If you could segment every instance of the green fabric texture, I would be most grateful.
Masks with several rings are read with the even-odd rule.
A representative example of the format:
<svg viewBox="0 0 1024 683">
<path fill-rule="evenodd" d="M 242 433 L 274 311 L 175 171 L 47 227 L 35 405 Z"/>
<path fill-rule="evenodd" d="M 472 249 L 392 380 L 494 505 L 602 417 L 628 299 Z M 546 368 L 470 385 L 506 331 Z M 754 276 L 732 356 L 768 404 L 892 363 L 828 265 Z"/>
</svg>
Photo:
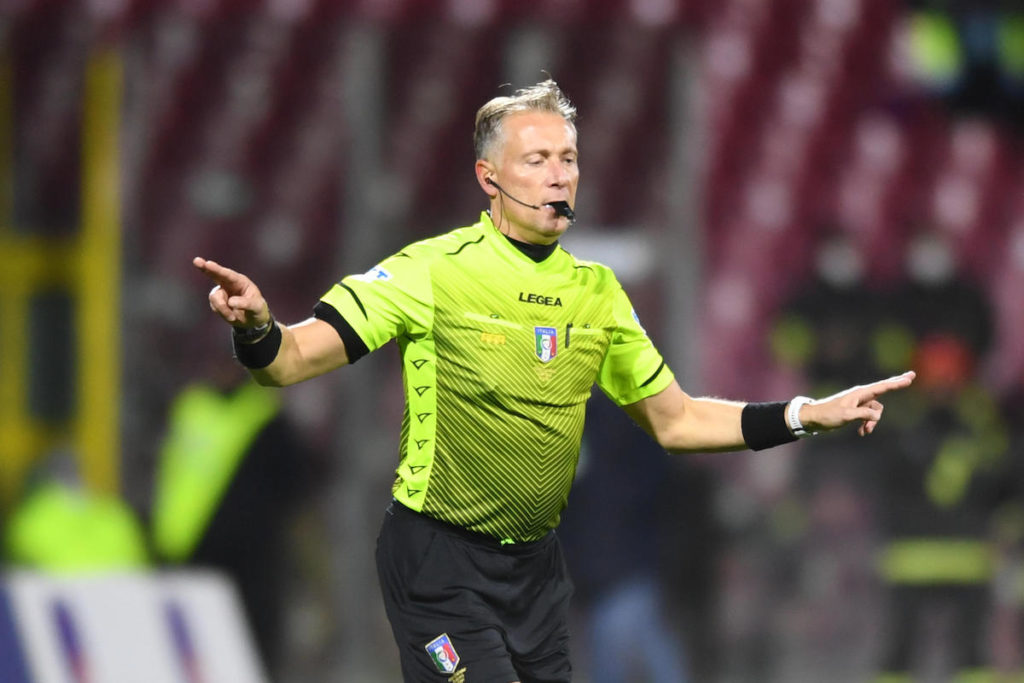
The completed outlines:
<svg viewBox="0 0 1024 683">
<path fill-rule="evenodd" d="M 406 406 L 401 433 L 400 456 L 393 492 L 397 499 L 414 510 L 509 542 L 538 539 L 557 525 L 574 477 L 587 402 L 594 383 L 621 406 L 657 394 L 674 379 L 633 312 L 632 306 L 611 270 L 600 264 L 578 260 L 560 248 L 538 264 L 527 257 L 498 232 L 485 212 L 477 224 L 411 245 L 364 274 L 346 277 L 321 298 L 338 311 L 371 350 L 397 338 L 403 364 Z"/>
</svg>

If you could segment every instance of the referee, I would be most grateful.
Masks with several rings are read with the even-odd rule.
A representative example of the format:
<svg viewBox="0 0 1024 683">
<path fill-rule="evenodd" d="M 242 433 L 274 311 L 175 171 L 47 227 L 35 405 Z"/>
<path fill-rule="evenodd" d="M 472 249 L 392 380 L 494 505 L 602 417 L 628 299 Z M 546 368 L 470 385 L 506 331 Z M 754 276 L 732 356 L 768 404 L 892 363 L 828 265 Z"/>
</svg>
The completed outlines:
<svg viewBox="0 0 1024 683">
<path fill-rule="evenodd" d="M 347 276 L 323 295 L 309 320 L 288 327 L 275 321 L 259 288 L 247 276 L 200 257 L 192 262 L 216 284 L 209 296 L 210 307 L 232 326 L 234 354 L 261 384 L 285 387 L 347 365 L 396 338 L 403 363 L 405 398 L 399 464 L 377 545 L 377 565 L 385 606 L 398 647 L 405 681 L 471 683 L 553 682 L 570 680 L 568 605 L 572 587 L 554 530 L 565 506 L 577 463 L 587 399 L 595 382 L 664 448 L 673 452 L 763 449 L 858 421 L 861 436 L 873 431 L 882 414 L 881 394 L 910 385 L 913 372 L 814 401 L 805 397 L 777 403 L 743 403 L 692 397 L 683 391 L 641 325 L 613 272 L 601 264 L 578 260 L 559 246 L 558 239 L 571 225 L 579 175 L 575 108 L 553 80 L 484 103 L 477 113 L 474 135 L 476 179 L 490 202 L 475 224 L 410 245 L 362 274 Z"/>
</svg>

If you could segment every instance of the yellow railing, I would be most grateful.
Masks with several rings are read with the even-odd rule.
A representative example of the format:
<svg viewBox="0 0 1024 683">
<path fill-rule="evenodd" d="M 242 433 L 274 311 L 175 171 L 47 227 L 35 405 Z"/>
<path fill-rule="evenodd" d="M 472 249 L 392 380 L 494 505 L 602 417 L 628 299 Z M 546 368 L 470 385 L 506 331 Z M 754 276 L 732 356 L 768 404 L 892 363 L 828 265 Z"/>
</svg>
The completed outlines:
<svg viewBox="0 0 1024 683">
<path fill-rule="evenodd" d="M 111 50 L 95 55 L 89 62 L 86 73 L 83 130 L 82 231 L 78 251 L 79 257 L 78 314 L 76 324 L 78 332 L 78 395 L 76 441 L 86 481 L 97 490 L 112 494 L 117 488 L 120 455 L 121 337 L 120 323 L 121 241 L 118 140 L 123 72 L 119 55 Z"/>
<path fill-rule="evenodd" d="M 10 505 L 30 464 L 40 455 L 67 443 L 78 456 L 85 482 L 98 490 L 110 492 L 117 490 L 120 443 L 120 322 L 121 242 L 118 139 L 123 72 L 119 53 L 111 49 L 94 52 L 86 65 L 82 125 L 81 229 L 67 237 L 46 237 L 29 230 L 15 230 L 13 212 L 14 178 L 14 93 L 11 64 L 7 55 L 0 55 L 0 501 Z M 66 292 L 74 306 L 76 376 L 66 378 L 74 387 L 75 404 L 69 423 L 55 423 L 30 414 L 29 341 L 30 301 L 36 294 L 54 291 Z"/>
</svg>

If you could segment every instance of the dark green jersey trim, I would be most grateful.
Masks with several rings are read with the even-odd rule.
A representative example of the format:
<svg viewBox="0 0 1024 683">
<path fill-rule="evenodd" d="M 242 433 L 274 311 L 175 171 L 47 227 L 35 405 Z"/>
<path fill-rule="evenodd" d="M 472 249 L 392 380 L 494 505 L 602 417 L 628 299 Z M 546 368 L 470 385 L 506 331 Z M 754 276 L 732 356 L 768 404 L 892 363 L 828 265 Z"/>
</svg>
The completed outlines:
<svg viewBox="0 0 1024 683">
<path fill-rule="evenodd" d="M 344 344 L 349 364 L 352 364 L 369 353 L 369 349 L 352 327 L 334 307 L 323 301 L 319 301 L 314 308 L 314 316 L 330 324 L 336 331 Z"/>
<path fill-rule="evenodd" d="M 666 364 L 663 360 L 654 373 L 645 381 L 640 385 L 641 388 L 647 386 L 653 382 L 666 366 Z"/>
<path fill-rule="evenodd" d="M 362 313 L 364 317 L 368 319 L 365 307 L 353 289 L 349 286 L 343 282 L 339 282 L 338 285 L 348 291 L 352 297 Z"/>
<path fill-rule="evenodd" d="M 481 235 L 478 239 L 465 242 L 459 248 L 452 252 L 448 252 L 447 256 L 448 255 L 456 255 L 460 253 L 465 247 L 471 244 L 478 244 L 483 241 L 486 235 Z"/>
</svg>

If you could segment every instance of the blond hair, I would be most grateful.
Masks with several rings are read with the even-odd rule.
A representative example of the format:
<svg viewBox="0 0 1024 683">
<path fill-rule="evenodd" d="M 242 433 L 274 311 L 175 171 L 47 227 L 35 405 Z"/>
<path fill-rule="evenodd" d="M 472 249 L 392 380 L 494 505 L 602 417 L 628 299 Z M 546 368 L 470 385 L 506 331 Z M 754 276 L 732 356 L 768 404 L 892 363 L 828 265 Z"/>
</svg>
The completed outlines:
<svg viewBox="0 0 1024 683">
<path fill-rule="evenodd" d="M 474 134 L 474 149 L 477 159 L 487 159 L 501 134 L 501 124 L 505 117 L 514 113 L 530 111 L 541 111 L 559 114 L 572 126 L 576 116 L 576 108 L 553 79 L 548 79 L 535 85 L 519 89 L 511 96 L 501 96 L 493 98 L 480 107 L 476 115 Z"/>
</svg>

